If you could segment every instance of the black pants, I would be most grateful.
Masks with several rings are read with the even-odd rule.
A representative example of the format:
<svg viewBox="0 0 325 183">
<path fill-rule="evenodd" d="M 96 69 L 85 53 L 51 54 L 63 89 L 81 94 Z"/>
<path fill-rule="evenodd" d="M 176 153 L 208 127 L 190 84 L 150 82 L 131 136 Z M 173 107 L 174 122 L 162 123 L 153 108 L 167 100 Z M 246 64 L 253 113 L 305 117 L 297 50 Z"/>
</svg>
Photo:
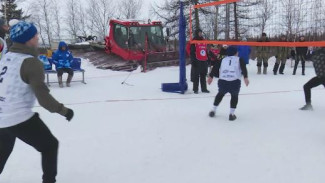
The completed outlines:
<svg viewBox="0 0 325 183">
<path fill-rule="evenodd" d="M 237 108 L 238 100 L 238 94 L 231 94 L 231 99 L 230 104 L 231 108 Z M 218 93 L 215 98 L 214 105 L 215 106 L 219 106 L 219 105 L 221 102 L 225 94 L 226 93 Z"/>
<path fill-rule="evenodd" d="M 200 82 L 201 87 L 201 91 L 206 91 L 207 89 L 206 79 L 208 70 L 208 63 L 205 61 L 195 61 L 194 60 L 195 64 L 192 64 L 191 73 L 191 80 L 193 83 L 193 91 L 198 91 L 199 84 Z"/>
<path fill-rule="evenodd" d="M 68 75 L 73 76 L 74 72 L 73 73 L 73 69 L 69 68 L 59 68 L 61 69 L 57 69 L 57 75 L 58 77 L 62 77 L 63 73 L 68 73 Z"/>
<path fill-rule="evenodd" d="M 305 60 L 305 55 L 297 55 L 295 62 L 293 74 L 296 74 L 296 71 L 299 64 L 300 59 L 301 60 L 302 70 L 302 74 L 305 74 L 305 64 L 306 58 Z"/>
<path fill-rule="evenodd" d="M 40 152 L 42 156 L 43 182 L 44 183 L 52 183 L 56 182 L 55 178 L 57 174 L 57 165 L 58 145 L 58 141 L 52 134 L 48 128 L 39 117 L 40 116 L 36 113 L 33 117 L 28 120 L 27 121 L 15 126 L 7 128 L 0 128 L 0 174 L 1 174 L 8 159 L 14 147 L 15 141 L 17 137 L 24 142 L 30 145 Z"/>
<path fill-rule="evenodd" d="M 238 103 L 238 98 L 241 86 L 241 81 L 239 80 L 231 81 L 227 81 L 219 79 L 218 83 L 219 91 L 215 98 L 214 105 L 215 106 L 219 106 L 219 105 L 221 102 L 226 93 L 230 93 L 231 95 L 231 99 L 230 104 L 231 108 L 236 108 Z"/>
<path fill-rule="evenodd" d="M 320 78 L 316 76 L 317 77 L 315 77 L 310 80 L 304 85 L 304 89 L 305 99 L 306 103 L 309 104 L 311 103 L 311 88 L 317 87 L 317 86 L 321 85 L 321 84 L 325 86 L 325 78 Z"/>
</svg>

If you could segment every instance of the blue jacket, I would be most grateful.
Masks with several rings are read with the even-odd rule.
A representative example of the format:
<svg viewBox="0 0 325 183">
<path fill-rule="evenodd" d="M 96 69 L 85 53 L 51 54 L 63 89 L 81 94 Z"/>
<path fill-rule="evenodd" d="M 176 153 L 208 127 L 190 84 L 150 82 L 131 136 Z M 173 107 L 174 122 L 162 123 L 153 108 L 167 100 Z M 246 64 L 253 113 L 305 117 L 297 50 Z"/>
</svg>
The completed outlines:
<svg viewBox="0 0 325 183">
<path fill-rule="evenodd" d="M 249 56 L 251 52 L 251 50 L 250 46 L 238 46 L 238 56 L 244 60 L 246 64 L 249 64 L 249 60 L 250 56 Z"/>
<path fill-rule="evenodd" d="M 71 68 L 71 62 L 73 61 L 73 57 L 71 53 L 68 49 L 68 47 L 66 43 L 64 42 L 60 42 L 58 48 L 58 50 L 53 53 L 52 58 L 53 62 L 56 66 L 56 69 L 65 68 Z M 62 47 L 66 47 L 66 50 L 62 50 Z"/>
</svg>

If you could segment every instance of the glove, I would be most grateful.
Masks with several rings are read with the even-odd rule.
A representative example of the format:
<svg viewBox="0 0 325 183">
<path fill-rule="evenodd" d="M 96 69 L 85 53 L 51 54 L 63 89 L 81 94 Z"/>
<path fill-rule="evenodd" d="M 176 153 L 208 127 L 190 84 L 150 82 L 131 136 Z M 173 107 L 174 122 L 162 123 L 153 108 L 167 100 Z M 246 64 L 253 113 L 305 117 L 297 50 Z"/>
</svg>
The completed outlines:
<svg viewBox="0 0 325 183">
<path fill-rule="evenodd" d="M 69 109 L 68 108 L 68 112 L 65 114 L 67 115 L 63 115 L 67 118 L 65 119 L 69 121 L 73 118 L 74 114 L 73 110 Z"/>
</svg>

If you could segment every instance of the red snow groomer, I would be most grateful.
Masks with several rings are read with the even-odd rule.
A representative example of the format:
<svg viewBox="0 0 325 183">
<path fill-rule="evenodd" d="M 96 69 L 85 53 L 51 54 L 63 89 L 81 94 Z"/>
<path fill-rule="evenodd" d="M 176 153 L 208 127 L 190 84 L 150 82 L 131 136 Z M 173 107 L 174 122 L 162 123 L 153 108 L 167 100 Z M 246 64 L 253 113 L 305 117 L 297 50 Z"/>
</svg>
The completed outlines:
<svg viewBox="0 0 325 183">
<path fill-rule="evenodd" d="M 167 43 L 163 33 L 163 27 L 161 22 L 159 21 L 146 22 L 134 20 L 110 20 L 109 35 L 105 39 L 105 49 L 106 53 L 110 54 L 114 54 L 120 56 L 123 60 L 128 61 L 134 61 L 141 62 L 145 67 L 149 64 L 156 63 L 156 64 L 161 63 L 165 61 L 177 61 L 178 57 L 178 54 L 175 50 L 171 51 L 167 51 Z M 167 34 L 169 34 L 169 30 L 167 30 Z"/>
</svg>

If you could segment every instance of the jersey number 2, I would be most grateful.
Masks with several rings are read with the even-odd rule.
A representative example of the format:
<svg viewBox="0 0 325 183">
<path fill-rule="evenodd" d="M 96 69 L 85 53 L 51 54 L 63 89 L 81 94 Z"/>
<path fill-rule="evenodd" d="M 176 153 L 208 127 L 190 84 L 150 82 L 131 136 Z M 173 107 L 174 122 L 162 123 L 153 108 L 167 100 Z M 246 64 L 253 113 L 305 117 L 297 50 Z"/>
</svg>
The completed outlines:
<svg viewBox="0 0 325 183">
<path fill-rule="evenodd" d="M 4 66 L 0 74 L 0 83 L 4 82 L 3 81 L 3 77 L 2 76 L 6 73 L 8 68 L 7 67 L 6 65 L 5 68 Z"/>
</svg>

